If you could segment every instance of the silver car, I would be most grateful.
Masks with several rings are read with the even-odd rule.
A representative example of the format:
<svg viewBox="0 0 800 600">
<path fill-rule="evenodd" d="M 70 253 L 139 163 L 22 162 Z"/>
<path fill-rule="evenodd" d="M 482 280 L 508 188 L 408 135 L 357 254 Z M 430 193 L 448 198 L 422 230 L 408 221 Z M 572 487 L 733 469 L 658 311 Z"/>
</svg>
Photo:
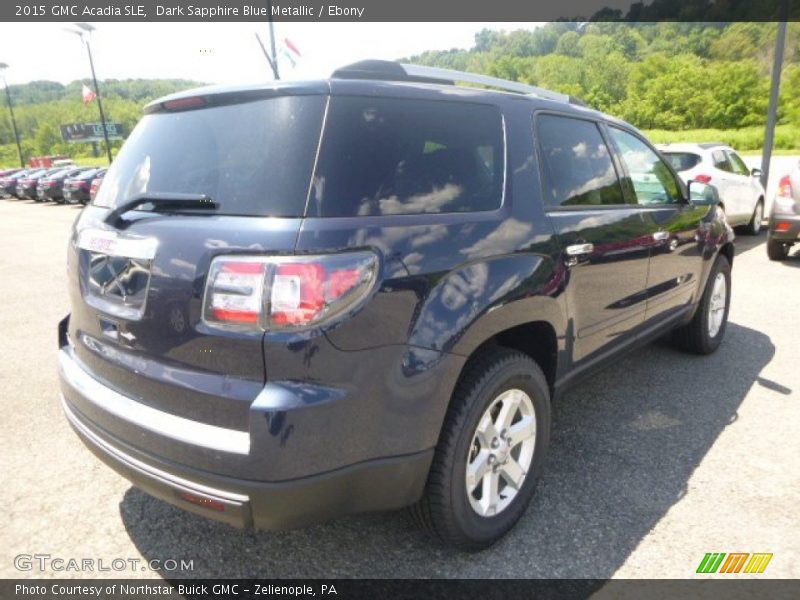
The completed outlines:
<svg viewBox="0 0 800 600">
<path fill-rule="evenodd" d="M 749 169 L 734 149 L 721 143 L 678 143 L 657 146 L 685 182 L 692 180 L 715 186 L 719 192 L 720 204 L 730 225 L 744 227 L 747 233 L 756 235 L 760 232 L 763 219 L 766 194 L 760 181 L 761 169 Z"/>
<path fill-rule="evenodd" d="M 800 239 L 800 161 L 791 172 L 781 177 L 772 207 L 769 222 L 767 249 L 768 255 L 771 260 L 785 260 L 788 256 L 790 247 Z"/>
</svg>

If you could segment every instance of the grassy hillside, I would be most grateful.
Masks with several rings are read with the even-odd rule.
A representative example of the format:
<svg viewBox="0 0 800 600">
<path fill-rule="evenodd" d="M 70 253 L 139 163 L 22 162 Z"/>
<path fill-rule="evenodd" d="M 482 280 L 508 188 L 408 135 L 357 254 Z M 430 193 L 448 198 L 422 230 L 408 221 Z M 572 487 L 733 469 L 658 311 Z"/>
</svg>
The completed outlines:
<svg viewBox="0 0 800 600">
<path fill-rule="evenodd" d="M 644 131 L 651 141 L 655 143 L 704 142 L 711 141 L 722 142 L 744 152 L 756 152 L 761 150 L 763 145 L 764 129 L 763 125 L 737 129 L 696 129 L 681 131 L 671 131 L 660 129 L 648 130 Z M 785 124 L 776 126 L 774 152 L 788 154 L 800 151 L 800 125 L 792 124 Z"/>
<path fill-rule="evenodd" d="M 499 32 L 484 30 L 477 34 L 473 47 L 467 50 L 432 51 L 406 59 L 413 62 L 481 73 L 536 85 L 580 97 L 593 107 L 626 119 L 644 130 L 653 130 L 658 141 L 719 139 L 754 149 L 760 147 L 767 111 L 769 86 L 777 26 L 773 23 L 702 24 L 698 23 L 552 23 L 532 31 Z M 779 109 L 778 148 L 800 150 L 800 44 L 800 23 L 790 23 L 788 32 Z"/>
<path fill-rule="evenodd" d="M 655 142 L 700 141 L 724 141 L 743 151 L 756 151 L 761 148 L 768 101 L 770 74 L 776 34 L 775 23 L 559 23 L 551 23 L 532 31 L 522 30 L 503 32 L 484 30 L 476 34 L 472 48 L 429 52 L 401 60 L 480 73 L 530 83 L 583 98 L 591 106 L 620 117 L 649 132 Z M 25 156 L 64 153 L 83 161 L 96 162 L 89 144 L 64 144 L 58 126 L 63 123 L 99 121 L 96 103 L 84 107 L 79 80 L 66 85 L 44 80 L 11 87 Z M 101 81 L 108 119 L 121 122 L 128 133 L 140 118 L 144 104 L 164 94 L 201 85 L 187 80 L 143 80 Z M 800 23 L 790 23 L 782 81 L 776 148 L 784 152 L 800 150 Z M 6 108 L 0 111 L 0 165 L 13 165 L 18 161 Z"/>
</svg>

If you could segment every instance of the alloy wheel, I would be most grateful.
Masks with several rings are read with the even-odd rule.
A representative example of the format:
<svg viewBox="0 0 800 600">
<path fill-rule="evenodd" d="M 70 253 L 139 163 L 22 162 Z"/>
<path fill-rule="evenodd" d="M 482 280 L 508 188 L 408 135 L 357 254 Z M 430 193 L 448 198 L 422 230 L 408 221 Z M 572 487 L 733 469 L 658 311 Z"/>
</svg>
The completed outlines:
<svg viewBox="0 0 800 600">
<path fill-rule="evenodd" d="M 491 403 L 482 416 L 474 433 L 467 461 L 465 477 L 466 489 L 471 506 L 478 515 L 485 517 L 497 515 L 510 505 L 521 489 L 526 480 L 532 464 L 536 437 L 536 415 L 531 398 L 521 389 L 510 389 L 502 393 Z"/>
<path fill-rule="evenodd" d="M 709 304 L 708 325 L 708 332 L 710 337 L 713 338 L 717 335 L 724 321 L 727 298 L 727 283 L 723 273 L 718 273 L 714 281 L 712 292 Z"/>
<path fill-rule="evenodd" d="M 753 225 L 752 230 L 754 234 L 758 234 L 761 228 L 763 219 L 763 207 L 760 201 L 756 206 L 753 218 Z"/>
</svg>

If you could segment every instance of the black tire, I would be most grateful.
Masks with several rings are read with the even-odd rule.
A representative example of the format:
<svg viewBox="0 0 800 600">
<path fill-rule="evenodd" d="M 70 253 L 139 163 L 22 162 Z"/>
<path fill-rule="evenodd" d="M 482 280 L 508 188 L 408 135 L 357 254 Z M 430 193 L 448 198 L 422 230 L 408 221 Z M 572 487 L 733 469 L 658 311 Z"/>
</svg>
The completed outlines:
<svg viewBox="0 0 800 600">
<path fill-rule="evenodd" d="M 544 464 L 550 433 L 550 406 L 549 389 L 544 375 L 538 365 L 524 353 L 497 347 L 486 351 L 469 365 L 456 388 L 446 415 L 422 500 L 410 508 L 412 517 L 420 527 L 445 544 L 466 551 L 476 551 L 489 547 L 509 531 L 523 514 L 533 494 Z M 484 517 L 475 512 L 470 504 L 466 489 L 465 472 L 473 438 L 479 421 L 488 407 L 502 392 L 514 388 L 523 390 L 531 398 L 536 418 L 536 436 L 532 461 L 525 478 L 516 496 L 507 507 L 494 516 Z"/>
<path fill-rule="evenodd" d="M 749 235 L 758 235 L 761 231 L 762 227 L 763 215 L 763 199 L 759 199 L 754 209 L 753 213 L 749 222 L 745 228 L 745 232 Z M 761 210 L 761 219 L 759 220 L 756 219 L 756 215 L 759 211 L 759 207 Z"/>
<path fill-rule="evenodd" d="M 767 243 L 767 254 L 769 259 L 773 261 L 783 261 L 788 257 L 790 245 L 788 244 L 782 243 L 771 238 L 768 238 Z"/>
<path fill-rule="evenodd" d="M 680 349 L 698 354 L 711 354 L 718 348 L 725 334 L 729 312 L 731 293 L 731 266 L 726 256 L 719 254 L 709 274 L 705 289 L 694 316 L 688 324 L 677 329 L 672 332 L 673 341 Z M 709 306 L 711 302 L 712 292 L 715 280 L 721 272 L 725 278 L 726 286 L 726 296 L 722 323 L 716 334 L 712 337 L 709 331 Z"/>
</svg>

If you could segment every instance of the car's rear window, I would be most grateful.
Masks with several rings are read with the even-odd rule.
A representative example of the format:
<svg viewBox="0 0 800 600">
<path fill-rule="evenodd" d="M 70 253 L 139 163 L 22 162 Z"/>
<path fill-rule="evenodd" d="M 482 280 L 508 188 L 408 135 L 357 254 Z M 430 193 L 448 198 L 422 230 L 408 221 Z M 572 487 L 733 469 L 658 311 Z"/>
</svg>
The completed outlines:
<svg viewBox="0 0 800 600">
<path fill-rule="evenodd" d="M 691 169 L 701 162 L 701 156 L 693 153 L 685 152 L 662 152 L 662 154 L 674 169 L 679 172 Z"/>
<path fill-rule="evenodd" d="M 98 169 L 89 169 L 87 170 L 77 174 L 74 178 L 81 179 L 86 179 L 94 177 L 95 175 L 98 171 Z"/>
<path fill-rule="evenodd" d="M 497 209 L 502 203 L 505 162 L 503 123 L 499 110 L 491 105 L 429 100 L 333 96 L 330 102 L 308 209 L 308 217 L 336 217 L 483 211 Z"/>
<path fill-rule="evenodd" d="M 138 194 L 179 193 L 205 194 L 218 203 L 218 214 L 257 216 L 296 217 L 303 215 L 320 134 L 325 104 L 325 96 L 285 96 L 194 110 L 154 113 L 143 117 L 110 167 L 94 203 L 104 207 L 115 207 Z"/>
</svg>

